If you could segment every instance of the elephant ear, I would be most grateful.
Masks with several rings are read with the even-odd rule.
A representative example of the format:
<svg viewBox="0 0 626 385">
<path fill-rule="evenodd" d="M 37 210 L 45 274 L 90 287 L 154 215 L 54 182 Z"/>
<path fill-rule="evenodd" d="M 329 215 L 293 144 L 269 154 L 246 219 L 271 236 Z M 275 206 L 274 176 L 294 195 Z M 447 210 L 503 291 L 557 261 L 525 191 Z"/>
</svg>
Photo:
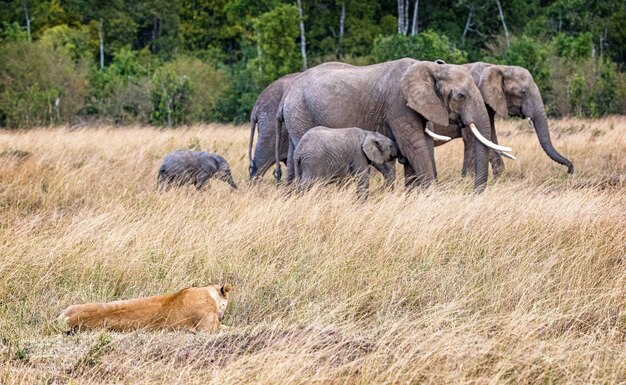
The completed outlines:
<svg viewBox="0 0 626 385">
<path fill-rule="evenodd" d="M 449 118 L 447 108 L 437 92 L 437 75 L 445 65 L 426 62 L 416 62 L 405 71 L 401 79 L 401 84 L 402 90 L 407 101 L 407 105 L 428 120 L 443 126 L 448 126 L 449 122 Z"/>
<path fill-rule="evenodd" d="M 508 109 L 504 89 L 504 78 L 502 70 L 499 66 L 493 66 L 484 67 L 480 81 L 479 88 L 484 100 L 499 116 L 504 117 L 508 116 Z"/>
<path fill-rule="evenodd" d="M 362 149 L 369 160 L 375 164 L 380 165 L 384 163 L 382 148 L 382 143 L 373 135 L 367 134 L 365 139 L 362 145 Z"/>
</svg>

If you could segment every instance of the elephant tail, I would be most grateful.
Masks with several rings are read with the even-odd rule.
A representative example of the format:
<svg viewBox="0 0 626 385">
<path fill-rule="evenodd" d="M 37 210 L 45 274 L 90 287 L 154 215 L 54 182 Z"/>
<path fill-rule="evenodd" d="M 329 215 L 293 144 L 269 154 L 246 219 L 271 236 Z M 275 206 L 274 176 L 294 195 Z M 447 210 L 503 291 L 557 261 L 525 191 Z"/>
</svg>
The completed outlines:
<svg viewBox="0 0 626 385">
<path fill-rule="evenodd" d="M 258 119 L 255 111 L 253 111 L 251 115 L 250 122 L 250 136 L 248 152 L 249 160 L 249 170 L 250 177 L 251 179 L 256 172 L 256 169 L 252 155 L 252 148 L 254 140 L 255 130 Z"/>
<path fill-rule="evenodd" d="M 277 119 L 275 147 L 275 163 L 276 165 L 273 174 L 277 183 L 281 180 L 282 176 L 282 172 L 280 164 L 280 140 L 282 135 L 282 131 L 284 120 L 283 107 L 281 103 L 277 112 L 276 120 Z"/>
</svg>

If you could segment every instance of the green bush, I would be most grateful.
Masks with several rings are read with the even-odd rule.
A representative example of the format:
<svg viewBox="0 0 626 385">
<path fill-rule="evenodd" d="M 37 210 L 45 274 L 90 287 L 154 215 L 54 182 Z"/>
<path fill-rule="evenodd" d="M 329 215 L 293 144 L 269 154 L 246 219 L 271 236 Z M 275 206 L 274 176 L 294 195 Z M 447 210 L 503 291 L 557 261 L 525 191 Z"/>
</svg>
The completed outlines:
<svg viewBox="0 0 626 385">
<path fill-rule="evenodd" d="M 148 122 L 152 108 L 150 98 L 151 69 L 158 64 L 151 58 L 146 50 L 140 51 L 133 51 L 128 47 L 124 47 L 116 54 L 111 65 L 102 70 L 92 67 L 90 82 L 93 90 L 88 99 L 87 114 L 100 120 L 108 120 L 115 124 L 144 123 Z"/>
<path fill-rule="evenodd" d="M 43 41 L 32 43 L 25 41 L 8 42 L 0 47 L 0 125 L 7 127 L 29 127 L 54 124 L 69 123 L 84 106 L 84 99 L 88 92 L 87 68 L 74 62 L 66 50 L 57 50 L 51 45 Z"/>
<path fill-rule="evenodd" d="M 283 4 L 260 16 L 254 21 L 258 51 L 258 56 L 249 61 L 248 68 L 252 70 L 256 81 L 264 85 L 284 75 L 299 71 L 301 67 L 301 59 L 296 44 L 296 40 L 299 36 L 298 23 L 298 15 L 296 5 Z"/>
<path fill-rule="evenodd" d="M 467 61 L 467 53 L 455 47 L 445 35 L 440 35 L 432 31 L 424 31 L 415 36 L 405 36 L 400 34 L 396 34 L 389 36 L 380 36 L 375 39 L 372 53 L 375 59 L 379 62 L 394 60 L 406 57 L 414 58 L 420 60 L 435 61 L 433 60 L 441 59 L 449 63 L 459 64 Z"/>
<path fill-rule="evenodd" d="M 609 114 L 620 113 L 624 113 L 623 106 L 623 92 L 619 93 L 624 84 L 623 75 L 618 72 L 616 64 L 601 58 L 588 58 L 573 69 L 573 75 L 569 83 L 570 105 L 571 111 L 574 115 L 582 117 L 596 117 Z"/>
<path fill-rule="evenodd" d="M 57 50 L 65 50 L 70 57 L 76 62 L 90 59 L 97 48 L 90 40 L 90 32 L 88 26 L 80 26 L 76 28 L 71 28 L 64 24 L 47 29 L 41 37 L 40 41 L 51 46 Z"/>
<path fill-rule="evenodd" d="M 152 122 L 159 125 L 174 126 L 196 122 L 213 120 L 215 113 L 214 108 L 225 87 L 224 74 L 211 65 L 194 58 L 183 57 L 164 65 L 155 72 L 152 81 L 151 97 L 153 108 L 151 118 Z"/>
<path fill-rule="evenodd" d="M 216 101 L 214 118 L 218 121 L 223 122 L 229 122 L 238 124 L 249 120 L 249 115 L 258 96 L 264 87 L 263 83 L 259 83 L 252 81 L 254 71 L 248 68 L 245 61 L 241 61 L 229 67 L 226 78 L 228 86 L 218 100 Z"/>
</svg>

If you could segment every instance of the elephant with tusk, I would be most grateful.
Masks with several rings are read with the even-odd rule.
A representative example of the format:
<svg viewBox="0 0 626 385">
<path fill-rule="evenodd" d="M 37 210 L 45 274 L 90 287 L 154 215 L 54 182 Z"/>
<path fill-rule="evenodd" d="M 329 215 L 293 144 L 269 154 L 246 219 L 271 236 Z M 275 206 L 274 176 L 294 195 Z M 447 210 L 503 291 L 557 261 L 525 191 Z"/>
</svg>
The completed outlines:
<svg viewBox="0 0 626 385">
<path fill-rule="evenodd" d="M 489 115 L 491 130 L 491 140 L 497 144 L 497 136 L 494 123 L 494 118 L 496 114 L 503 117 L 512 116 L 527 118 L 537 135 L 540 144 L 545 153 L 554 161 L 567 167 L 568 173 L 572 173 L 574 169 L 572 162 L 563 156 L 554 148 L 550 136 L 547 118 L 540 92 L 529 71 L 523 67 L 491 64 L 482 62 L 461 65 L 470 71 L 474 80 L 482 95 Z M 437 135 L 452 138 L 463 137 L 465 147 L 462 174 L 464 176 L 471 172 L 475 161 L 474 143 L 476 138 L 481 139 L 471 127 L 469 133 L 466 128 L 453 125 L 447 127 L 436 124 L 428 124 L 429 130 Z M 515 159 L 508 151 L 500 146 L 491 146 L 489 158 L 495 178 L 500 176 L 504 168 L 502 156 Z M 434 146 L 443 144 L 443 141 L 437 141 Z M 437 62 L 443 64 L 442 60 Z"/>
<path fill-rule="evenodd" d="M 436 179 L 436 168 L 434 162 L 433 139 L 425 133 L 426 121 L 447 126 L 451 121 L 463 125 L 475 124 L 476 129 L 488 142 L 491 135 L 489 116 L 482 97 L 467 68 L 406 58 L 363 67 L 334 62 L 318 65 L 297 76 L 283 97 L 277 113 L 279 124 L 276 133 L 278 139 L 284 127 L 289 137 L 289 146 L 287 162 L 287 183 L 294 181 L 293 153 L 303 135 L 314 126 L 338 127 L 360 127 L 366 130 L 379 132 L 396 141 L 401 155 L 406 159 L 404 166 L 406 187 L 427 186 Z M 475 141 L 476 157 L 474 191 L 479 192 L 484 190 L 487 181 L 488 167 L 488 149 L 482 141 Z M 282 173 L 279 159 L 276 159 L 275 179 L 280 180 Z"/>
</svg>

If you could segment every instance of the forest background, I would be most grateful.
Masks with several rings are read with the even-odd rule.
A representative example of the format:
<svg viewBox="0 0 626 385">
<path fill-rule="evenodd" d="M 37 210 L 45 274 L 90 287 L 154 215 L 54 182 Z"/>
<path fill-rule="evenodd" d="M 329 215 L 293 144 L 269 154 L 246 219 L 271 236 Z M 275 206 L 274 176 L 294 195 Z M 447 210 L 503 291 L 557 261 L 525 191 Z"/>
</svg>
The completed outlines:
<svg viewBox="0 0 626 385">
<path fill-rule="evenodd" d="M 0 12 L 0 127 L 21 128 L 58 124 L 81 125 L 96 122 L 121 125 L 134 123 L 173 126 L 203 122 L 245 122 L 261 89 L 280 76 L 332 60 L 364 65 L 405 57 L 427 60 L 443 59 L 450 63 L 483 61 L 528 67 L 539 87 L 551 117 L 575 116 L 590 117 L 626 113 L 626 3 L 622 1 L 456 0 L 438 1 L 418 0 L 376 1 L 372 0 L 294 1 L 266 0 L 15 0 L 3 2 Z"/>
</svg>

